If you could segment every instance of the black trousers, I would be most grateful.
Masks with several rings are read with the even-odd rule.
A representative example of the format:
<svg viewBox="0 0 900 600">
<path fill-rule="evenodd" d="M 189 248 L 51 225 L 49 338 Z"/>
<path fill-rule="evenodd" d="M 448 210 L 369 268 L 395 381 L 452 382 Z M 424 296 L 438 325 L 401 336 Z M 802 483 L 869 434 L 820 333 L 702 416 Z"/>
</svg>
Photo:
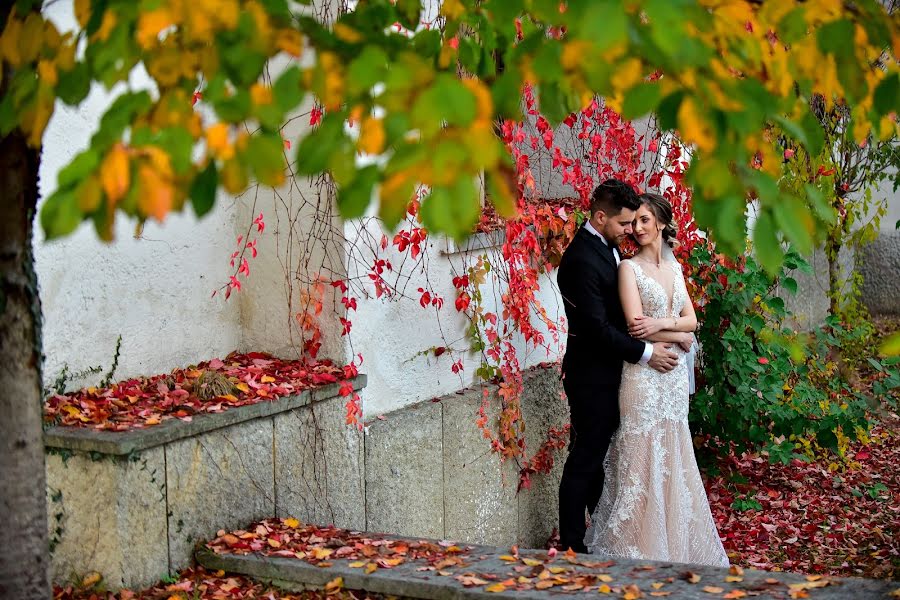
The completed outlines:
<svg viewBox="0 0 900 600">
<path fill-rule="evenodd" d="M 603 463 L 612 437 L 619 424 L 618 401 L 618 386 L 598 386 L 593 382 L 578 381 L 567 377 L 563 383 L 568 399 L 571 415 L 571 424 L 569 450 L 559 488 L 559 524 L 560 542 L 563 549 L 571 548 L 577 552 L 586 552 L 584 541 L 585 531 L 585 512 L 592 514 L 602 494 L 604 479 Z"/>
</svg>

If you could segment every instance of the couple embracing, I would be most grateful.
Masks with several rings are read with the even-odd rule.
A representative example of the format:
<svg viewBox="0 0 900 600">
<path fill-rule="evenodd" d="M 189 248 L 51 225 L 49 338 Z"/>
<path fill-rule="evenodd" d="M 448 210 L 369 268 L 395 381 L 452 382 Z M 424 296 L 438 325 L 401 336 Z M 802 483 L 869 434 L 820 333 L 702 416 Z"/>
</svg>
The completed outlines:
<svg viewBox="0 0 900 600">
<path fill-rule="evenodd" d="M 560 542 L 563 548 L 609 556 L 723 566 L 729 564 L 713 520 L 695 458 L 688 423 L 690 372 L 688 358 L 697 321 L 680 266 L 668 245 L 674 238 L 671 206 L 663 197 L 653 194 L 638 195 L 629 184 L 610 178 L 593 191 L 588 222 L 579 230 L 564 254 L 558 270 L 558 282 L 570 328 L 562 366 L 563 382 L 571 413 L 571 439 L 559 491 Z M 634 258 L 621 260 L 616 244 L 631 235 L 639 248 Z M 590 527 L 586 528 L 585 515 L 590 515 Z"/>
</svg>

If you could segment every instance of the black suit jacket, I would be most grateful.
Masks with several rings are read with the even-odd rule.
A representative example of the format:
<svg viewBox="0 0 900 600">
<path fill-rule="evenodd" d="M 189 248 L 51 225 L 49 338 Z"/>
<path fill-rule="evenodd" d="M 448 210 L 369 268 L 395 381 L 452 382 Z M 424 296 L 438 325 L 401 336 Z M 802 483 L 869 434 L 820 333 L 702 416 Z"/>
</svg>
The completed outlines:
<svg viewBox="0 0 900 600">
<path fill-rule="evenodd" d="M 619 295 L 617 268 L 614 257 L 599 238 L 582 227 L 564 252 L 558 271 L 557 280 L 563 300 L 568 323 L 568 340 L 562 367 L 570 402 L 577 401 L 568 390 L 575 387 L 584 389 L 588 396 L 599 392 L 604 396 L 613 391 L 615 396 L 621 381 L 622 361 L 638 363 L 645 349 L 645 342 L 629 337 Z"/>
</svg>

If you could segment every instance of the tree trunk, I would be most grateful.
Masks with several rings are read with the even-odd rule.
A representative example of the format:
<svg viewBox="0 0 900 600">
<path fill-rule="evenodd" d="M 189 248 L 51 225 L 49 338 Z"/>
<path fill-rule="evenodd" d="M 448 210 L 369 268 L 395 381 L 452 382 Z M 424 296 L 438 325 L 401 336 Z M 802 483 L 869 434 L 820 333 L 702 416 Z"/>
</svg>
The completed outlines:
<svg viewBox="0 0 900 600">
<path fill-rule="evenodd" d="M 42 439 L 41 352 L 41 315 L 32 250 L 32 232 L 38 192 L 39 151 L 27 147 L 23 135 L 16 130 L 0 140 L 0 189 L 4 195 L 0 203 L 0 478 L 0 505 L 4 529 L 8 532 L 0 557 L 0 598 L 46 599 L 52 597 L 49 582 L 49 555 L 44 450 Z"/>
<path fill-rule="evenodd" d="M 838 317 L 840 309 L 840 292 L 841 288 L 840 273 L 840 253 L 842 246 L 840 239 L 840 229 L 839 231 L 830 233 L 825 245 L 826 256 L 828 261 L 828 271 L 829 285 L 828 289 L 829 307 L 829 315 Z"/>
</svg>

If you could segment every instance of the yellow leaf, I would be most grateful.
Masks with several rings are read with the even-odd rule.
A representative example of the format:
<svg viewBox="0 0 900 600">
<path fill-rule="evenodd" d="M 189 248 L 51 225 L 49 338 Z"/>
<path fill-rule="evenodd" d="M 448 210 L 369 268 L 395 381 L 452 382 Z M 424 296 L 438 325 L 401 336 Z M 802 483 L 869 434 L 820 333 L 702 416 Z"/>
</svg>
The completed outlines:
<svg viewBox="0 0 900 600">
<path fill-rule="evenodd" d="M 371 574 L 377 570 L 379 566 L 375 563 L 370 563 L 366 566 L 365 571 L 366 574 Z"/>
<path fill-rule="evenodd" d="M 261 378 L 261 382 L 264 383 L 270 383 L 275 381 L 275 378 L 271 376 L 267 375 L 263 375 Z"/>
<path fill-rule="evenodd" d="M 279 30 L 276 36 L 276 46 L 281 50 L 295 57 L 299 58 L 303 50 L 303 40 L 302 36 L 298 30 L 288 28 Z"/>
<path fill-rule="evenodd" d="M 655 582 L 651 584 L 651 587 L 658 590 L 658 589 L 662 588 L 665 584 L 661 582 Z"/>
<path fill-rule="evenodd" d="M 92 587 L 101 581 L 102 577 L 100 573 L 96 572 L 91 572 L 83 578 L 81 583 L 83 587 L 88 588 Z"/>
<path fill-rule="evenodd" d="M 116 15 L 110 10 L 106 10 L 103 15 L 100 27 L 98 29 L 90 38 L 91 41 L 105 41 L 109 38 L 117 23 Z"/>
<path fill-rule="evenodd" d="M 363 39 L 362 35 L 355 29 L 351 27 L 344 22 L 339 22 L 334 24 L 333 29 L 334 35 L 338 38 L 349 43 L 357 43 Z"/>
<path fill-rule="evenodd" d="M 281 542 L 276 539 L 272 538 L 267 539 L 269 545 L 274 548 L 278 548 L 282 546 Z"/>
<path fill-rule="evenodd" d="M 550 566 L 549 571 L 554 574 L 559 574 L 564 573 L 568 570 L 567 569 L 563 567 L 551 567 Z"/>
<path fill-rule="evenodd" d="M 365 117 L 361 123 L 360 132 L 357 146 L 360 151 L 371 154 L 380 154 L 384 148 L 386 137 L 382 120 L 371 117 Z"/>
<path fill-rule="evenodd" d="M 498 559 L 509 562 L 514 562 L 517 560 L 514 556 L 508 555 L 502 555 L 498 557 L 500 558 Z"/>
<path fill-rule="evenodd" d="M 727 576 L 725 579 L 726 582 L 731 583 L 741 582 L 743 581 L 743 577 L 737 576 Z"/>
<path fill-rule="evenodd" d="M 125 196 L 129 188 L 130 182 L 130 167 L 128 153 L 121 144 L 115 144 L 107 154 L 100 166 L 100 180 L 104 191 L 111 205 L 114 205 Z"/>
<path fill-rule="evenodd" d="M 613 578 L 609 575 L 605 574 L 601 574 L 597 576 L 598 580 L 605 583 L 609 583 L 613 581 Z"/>
<path fill-rule="evenodd" d="M 678 111 L 678 128 L 685 140 L 696 145 L 698 149 L 705 153 L 714 151 L 716 144 L 715 133 L 694 99 L 689 97 L 683 100 Z"/>
<path fill-rule="evenodd" d="M 245 190 L 248 184 L 248 176 L 244 164 L 240 161 L 233 158 L 228 159 L 224 159 L 225 161 L 220 172 L 223 186 L 226 190 L 233 195 L 237 195 Z"/>
<path fill-rule="evenodd" d="M 273 99 L 271 87 L 258 83 L 254 83 L 250 89 L 250 94 L 253 104 L 259 106 L 271 104 Z"/>
<path fill-rule="evenodd" d="M 220 122 L 209 127 L 206 132 L 206 141 L 208 151 L 216 157 L 222 160 L 228 160 L 234 156 L 234 148 L 229 139 L 229 125 Z"/>
<path fill-rule="evenodd" d="M 612 592 L 611 587 L 605 584 L 601 584 L 598 589 L 598 592 L 605 594 L 609 594 Z"/>
<path fill-rule="evenodd" d="M 535 559 L 525 557 L 521 559 L 523 560 L 522 561 L 525 565 L 533 567 L 536 566 L 544 564 L 540 561 Z"/>
<path fill-rule="evenodd" d="M 234 395 L 230 394 L 224 394 L 216 397 L 219 398 L 226 400 L 230 402 L 236 402 L 239 400 Z"/>
<path fill-rule="evenodd" d="M 312 554 L 315 559 L 321 560 L 329 557 L 333 554 L 333 550 L 326 548 L 318 547 L 313 549 Z"/>
<path fill-rule="evenodd" d="M 501 583 L 496 583 L 485 588 L 485 591 L 495 593 L 503 592 L 506 590 L 506 586 Z"/>
<path fill-rule="evenodd" d="M 21 60 L 25 63 L 30 63 L 36 60 L 42 48 L 44 27 L 44 21 L 40 13 L 36 12 L 30 12 L 22 25 L 21 36 L 19 40 L 19 51 L 21 56 Z"/>
<path fill-rule="evenodd" d="M 16 67 L 20 66 L 23 61 L 20 50 L 20 41 L 22 33 L 22 21 L 18 19 L 10 17 L 0 39 L 0 54 L 11 66 Z"/>
<path fill-rule="evenodd" d="M 247 383 L 241 382 L 242 383 L 235 384 L 235 386 L 234 387 L 241 391 L 248 394 L 250 389 Z"/>
<path fill-rule="evenodd" d="M 337 577 L 326 584 L 325 588 L 326 592 L 329 592 L 339 590 L 343 588 L 343 577 Z"/>
<path fill-rule="evenodd" d="M 160 32 L 174 24 L 174 19 L 172 14 L 166 7 L 161 7 L 154 10 L 140 13 L 137 26 L 136 38 L 140 46 L 147 50 L 157 43 Z"/>
<path fill-rule="evenodd" d="M 58 82 L 58 76 L 54 63 L 45 59 L 43 59 L 38 62 L 38 78 L 51 87 L 55 87 Z"/>
<path fill-rule="evenodd" d="M 365 566 L 367 562 L 363 561 L 353 561 L 355 562 L 350 562 L 347 567 L 354 568 L 361 568 Z"/>
<path fill-rule="evenodd" d="M 174 203 L 175 191 L 171 181 L 167 178 L 161 177 L 159 172 L 149 164 L 142 164 L 138 169 L 139 190 L 138 199 L 138 209 L 144 216 L 157 218 L 161 222 L 172 208 Z"/>
<path fill-rule="evenodd" d="M 102 192 L 101 185 L 96 175 L 91 174 L 84 179 L 78 186 L 76 190 L 76 194 L 79 210 L 83 213 L 88 214 L 92 213 L 99 207 L 102 200 Z"/>
<path fill-rule="evenodd" d="M 714 586 L 705 586 L 702 588 L 704 592 L 712 594 L 719 594 L 723 592 L 724 590 L 723 588 Z"/>
<path fill-rule="evenodd" d="M 672 593 L 668 591 L 653 591 L 655 592 L 650 592 L 649 596 L 656 597 L 663 597 L 668 596 Z"/>
</svg>

